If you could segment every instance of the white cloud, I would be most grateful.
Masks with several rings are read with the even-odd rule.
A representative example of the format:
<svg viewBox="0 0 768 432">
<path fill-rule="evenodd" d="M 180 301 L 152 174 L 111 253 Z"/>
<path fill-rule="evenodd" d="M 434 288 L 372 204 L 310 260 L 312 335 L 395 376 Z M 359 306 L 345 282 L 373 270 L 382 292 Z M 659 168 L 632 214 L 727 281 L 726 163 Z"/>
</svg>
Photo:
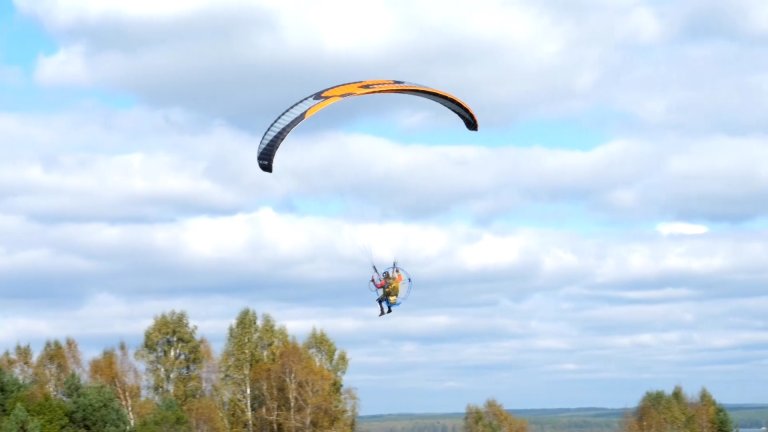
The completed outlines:
<svg viewBox="0 0 768 432">
<path fill-rule="evenodd" d="M 76 1 L 17 2 L 21 10 L 47 24 L 60 41 L 60 50 L 39 60 L 36 76 L 45 84 L 106 86 L 134 94 L 142 100 L 166 106 L 180 106 L 235 121 L 242 126 L 257 129 L 285 105 L 313 91 L 340 82 L 379 77 L 403 79 L 447 89 L 470 100 L 485 125 L 506 125 L 512 119 L 588 112 L 596 107 L 634 116 L 637 121 L 709 131 L 714 125 L 735 128 L 765 124 L 764 90 L 758 79 L 768 58 L 748 48 L 719 45 L 688 31 L 713 17 L 730 16 L 711 4 L 712 14 L 704 14 L 691 4 L 659 5 L 642 1 L 580 3 L 479 1 L 470 9 L 460 2 L 368 2 L 362 5 L 344 0 L 319 4 L 272 2 L 173 2 L 160 8 L 139 3 Z M 751 17 L 714 26 L 726 36 L 748 33 L 761 34 L 762 6 L 744 0 L 737 7 L 738 14 Z M 753 105 L 757 108 L 744 114 L 737 104 Z"/>
<path fill-rule="evenodd" d="M 111 16 L 146 17 L 160 17 L 171 16 L 203 10 L 205 5 L 211 3 L 205 0 L 201 1 L 196 0 L 182 1 L 169 0 L 160 5 L 156 4 L 151 1 L 139 0 L 129 3 L 115 1 L 81 0 L 47 0 L 30 2 L 23 0 L 14 0 L 15 5 L 23 11 L 48 10 L 46 17 L 50 19 L 50 23 L 58 23 L 58 25 L 70 25 L 79 20 L 94 20 L 106 18 Z M 221 1 L 222 4 L 230 4 L 238 2 Z"/>
<path fill-rule="evenodd" d="M 709 232 L 709 228 L 705 225 L 682 222 L 663 222 L 656 225 L 656 230 L 661 234 L 665 236 L 672 235 L 700 235 Z"/>
<path fill-rule="evenodd" d="M 86 48 L 81 45 L 71 45 L 47 57 L 40 58 L 41 66 L 37 70 L 35 74 L 36 80 L 41 83 L 53 85 L 63 82 L 68 84 L 81 85 L 86 85 L 93 84 L 93 78 L 88 63 Z"/>
<path fill-rule="evenodd" d="M 536 206 L 579 204 L 585 213 L 618 220 L 629 216 L 637 220 L 690 219 L 717 221 L 758 220 L 768 212 L 768 176 L 756 161 L 768 158 L 764 136 L 680 138 L 615 140 L 585 151 L 531 147 L 486 147 L 475 144 L 457 145 L 430 145 L 408 144 L 359 133 L 295 131 L 281 147 L 275 161 L 275 173 L 269 176 L 256 168 L 257 137 L 226 126 L 175 111 L 135 109 L 117 113 L 92 108 L 80 114 L 52 115 L 0 115 L 0 130 L 9 149 L 0 163 L 0 190 L 14 191 L 0 196 L 0 210 L 29 217 L 80 220 L 166 220 L 190 214 L 219 214 L 254 210 L 266 204 L 280 210 L 296 211 L 306 205 L 319 206 L 340 217 L 385 217 L 403 220 L 441 215 L 491 221 L 539 211 Z M 570 219 L 567 214 L 548 214 L 543 219 L 554 225 Z M 674 225 L 658 225 L 667 234 Z M 382 197 L 388 197 L 386 206 L 380 205 Z"/>
<path fill-rule="evenodd" d="M 475 384 L 504 398 L 515 381 L 543 384 L 543 380 L 633 380 L 638 369 L 646 372 L 648 380 L 670 375 L 686 382 L 692 371 L 683 359 L 698 358 L 698 366 L 721 370 L 733 361 L 755 371 L 748 348 L 766 343 L 760 322 L 767 300 L 763 288 L 768 279 L 764 263 L 768 256 L 765 238 L 733 239 L 718 233 L 702 238 L 685 236 L 594 237 L 542 231 L 429 224 L 352 223 L 329 218 L 280 214 L 267 207 L 252 213 L 187 218 L 163 224 L 37 224 L 6 217 L 0 236 L 8 254 L 42 245 L 97 263 L 101 272 L 71 276 L 50 268 L 50 259 L 30 269 L 6 261 L 17 272 L 11 286 L 0 272 L 0 290 L 11 309 L 0 321 L 0 347 L 10 347 L 18 341 L 40 344 L 46 338 L 75 336 L 90 355 L 123 339 L 135 347 L 153 316 L 170 309 L 185 310 L 201 333 L 220 348 L 228 326 L 243 306 L 272 315 L 295 335 L 304 335 L 313 327 L 324 328 L 352 357 L 348 385 L 365 388 L 382 385 L 394 373 L 400 378 L 389 386 L 395 391 L 413 383 L 454 381 L 461 389 L 468 385 L 465 368 L 472 367 Z M 385 318 L 378 318 L 373 294 L 367 292 L 368 257 L 356 254 L 370 233 L 392 233 L 386 251 L 409 251 L 401 261 L 415 277 L 415 290 L 409 302 Z M 477 271 L 469 257 L 488 252 L 504 253 L 510 239 L 526 239 L 517 248 L 527 265 L 519 267 L 515 261 L 496 260 L 492 270 Z M 25 288 L 40 273 L 57 279 L 47 290 Z M 632 400 L 648 388 L 647 380 L 630 388 Z M 379 404 L 377 396 L 366 396 L 369 404 L 396 409 L 401 405 Z M 53 290 L 66 285 L 67 308 Z M 705 357 L 704 353 L 729 352 L 727 360 Z M 432 248 L 427 255 L 418 254 L 421 244 Z M 548 399 L 542 397 L 528 402 L 538 407 Z M 683 282 L 686 288 L 657 289 Z M 708 260 L 720 263 L 712 267 L 699 267 Z M 570 258 L 552 260 L 552 255 Z"/>
</svg>

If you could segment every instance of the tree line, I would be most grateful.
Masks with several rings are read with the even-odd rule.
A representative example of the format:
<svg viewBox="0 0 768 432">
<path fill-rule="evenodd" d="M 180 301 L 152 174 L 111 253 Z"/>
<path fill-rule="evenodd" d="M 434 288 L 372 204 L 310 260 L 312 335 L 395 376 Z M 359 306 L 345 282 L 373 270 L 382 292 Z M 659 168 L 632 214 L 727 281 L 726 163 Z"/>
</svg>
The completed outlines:
<svg viewBox="0 0 768 432">
<path fill-rule="evenodd" d="M 257 431 L 280 432 L 321 431 L 351 431 L 355 429 L 357 413 L 357 398 L 354 390 L 343 387 L 343 378 L 348 366 L 348 358 L 322 330 L 313 329 L 302 343 L 289 335 L 285 327 L 277 325 L 271 316 L 244 308 L 229 327 L 225 344 L 220 355 L 216 357 L 208 340 L 197 335 L 184 311 L 173 311 L 156 316 L 145 332 L 142 344 L 132 352 L 123 341 L 115 347 L 104 349 L 102 353 L 85 364 L 76 340 L 48 340 L 36 356 L 29 344 L 16 346 L 0 355 L 0 431 L 58 432 L 97 431 L 111 432 L 200 431 Z"/>
<path fill-rule="evenodd" d="M 36 356 L 29 344 L 16 346 L 0 355 L 0 432 L 154 432 L 217 431 L 258 432 L 353 431 L 357 429 L 358 400 L 354 391 L 343 386 L 349 359 L 322 330 L 313 329 L 303 342 L 289 335 L 285 327 L 277 325 L 272 317 L 246 308 L 240 312 L 229 329 L 222 353 L 216 357 L 207 339 L 197 336 L 185 312 L 173 311 L 156 316 L 145 332 L 141 345 L 132 352 L 123 341 L 84 364 L 77 342 L 71 338 L 47 341 Z M 695 398 L 687 396 L 679 385 L 669 394 L 662 391 L 648 391 L 636 408 L 628 413 L 619 426 L 620 432 L 733 432 L 734 424 L 728 413 L 705 388 Z M 470 432 L 494 431 L 528 432 L 528 421 L 511 415 L 496 399 L 489 399 L 481 406 L 468 404 L 461 424 L 462 430 Z M 420 430 L 454 431 L 456 425 L 422 425 Z"/>
<path fill-rule="evenodd" d="M 619 426 L 619 432 L 732 432 L 737 429 L 731 417 L 724 407 L 718 403 L 706 388 L 702 388 L 696 397 L 687 396 L 681 386 L 676 386 L 670 394 L 660 390 L 646 392 L 636 408 L 627 412 Z M 467 405 L 463 423 L 464 430 L 468 432 L 529 432 L 529 423 L 525 419 L 517 418 L 506 411 L 500 403 L 493 399 L 488 399 L 482 407 Z"/>
<path fill-rule="evenodd" d="M 658 390 L 647 392 L 633 410 L 617 410 L 616 416 L 603 414 L 567 415 L 562 414 L 521 416 L 512 414 L 493 398 L 486 400 L 482 406 L 471 404 L 467 405 L 464 415 L 458 418 L 451 414 L 441 417 L 426 419 L 405 419 L 387 420 L 363 423 L 362 431 L 371 432 L 525 432 L 531 431 L 544 432 L 576 431 L 653 432 L 732 432 L 737 430 L 735 423 L 724 407 L 716 401 L 706 388 L 702 388 L 696 397 L 686 395 L 681 387 L 677 385 L 671 393 Z M 622 418 L 621 411 L 627 412 Z"/>
</svg>

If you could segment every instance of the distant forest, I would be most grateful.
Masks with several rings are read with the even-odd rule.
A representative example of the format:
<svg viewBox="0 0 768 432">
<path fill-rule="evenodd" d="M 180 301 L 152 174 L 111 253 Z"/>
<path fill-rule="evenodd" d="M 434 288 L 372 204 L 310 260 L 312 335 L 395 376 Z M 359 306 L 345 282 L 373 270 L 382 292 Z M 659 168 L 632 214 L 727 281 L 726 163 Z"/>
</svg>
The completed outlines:
<svg viewBox="0 0 768 432">
<path fill-rule="evenodd" d="M 507 409 L 510 414 L 527 421 L 529 432 L 620 432 L 625 424 L 625 419 L 634 413 L 636 409 L 584 408 L 563 408 L 561 409 Z M 359 420 L 359 432 L 464 432 L 464 413 L 446 413 L 444 414 L 413 414 L 361 416 Z M 723 405 L 733 422 L 734 428 L 742 430 L 758 430 L 768 424 L 768 404 L 743 404 L 741 405 Z M 684 429 L 664 429 L 668 432 L 685 431 Z"/>
</svg>

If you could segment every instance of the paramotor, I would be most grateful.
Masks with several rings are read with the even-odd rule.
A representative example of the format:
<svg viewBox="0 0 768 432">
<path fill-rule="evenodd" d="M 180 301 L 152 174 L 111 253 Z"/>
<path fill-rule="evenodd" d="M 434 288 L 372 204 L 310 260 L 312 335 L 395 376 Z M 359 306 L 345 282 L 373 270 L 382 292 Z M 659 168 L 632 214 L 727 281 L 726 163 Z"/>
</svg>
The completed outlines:
<svg viewBox="0 0 768 432">
<path fill-rule="evenodd" d="M 377 288 L 377 279 L 379 286 L 384 278 L 382 275 L 391 275 L 402 274 L 403 278 L 399 283 L 399 289 L 394 296 L 384 296 L 385 302 L 389 308 L 400 305 L 408 299 L 413 287 L 413 281 L 410 274 L 396 263 L 393 263 L 393 266 L 386 268 L 380 274 L 375 265 L 373 267 L 374 272 L 372 275 L 368 285 L 370 291 L 376 293 L 378 298 L 380 289 L 386 289 L 382 286 Z"/>
</svg>

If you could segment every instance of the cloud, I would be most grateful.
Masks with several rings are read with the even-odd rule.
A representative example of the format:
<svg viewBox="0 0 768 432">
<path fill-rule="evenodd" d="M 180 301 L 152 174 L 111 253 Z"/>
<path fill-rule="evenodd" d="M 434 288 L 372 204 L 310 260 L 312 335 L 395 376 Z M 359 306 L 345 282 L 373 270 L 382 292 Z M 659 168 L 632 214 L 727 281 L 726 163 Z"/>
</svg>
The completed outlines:
<svg viewBox="0 0 768 432">
<path fill-rule="evenodd" d="M 295 335 L 303 336 L 313 327 L 323 328 L 353 358 L 347 384 L 361 389 L 370 413 L 426 409 L 434 405 L 392 403 L 389 392 L 428 391 L 430 382 L 454 381 L 456 394 L 445 395 L 440 410 L 449 405 L 461 409 L 472 386 L 481 400 L 489 394 L 514 397 L 508 386 L 518 383 L 546 385 L 547 380 L 571 382 L 606 380 L 626 382 L 637 379 L 637 370 L 643 370 L 647 379 L 617 395 L 631 403 L 656 380 L 669 376 L 687 384 L 703 369 L 722 370 L 732 363 L 743 366 L 737 373 L 758 373 L 753 350 L 766 344 L 761 318 L 768 301 L 764 293 L 768 239 L 758 232 L 739 239 L 715 231 L 706 236 L 582 235 L 543 230 L 424 223 L 350 222 L 327 217 L 287 215 L 265 207 L 255 212 L 215 216 L 191 216 L 164 223 L 38 223 L 6 216 L 0 224 L 4 265 L 0 270 L 0 289 L 8 309 L 0 321 L 0 346 L 10 347 L 18 341 L 41 346 L 43 339 L 75 336 L 89 356 L 124 339 L 134 348 L 154 315 L 173 309 L 187 311 L 194 325 L 220 350 L 229 324 L 244 306 L 272 315 Z M 379 319 L 373 294 L 365 288 L 370 263 L 359 247 L 372 239 L 370 246 L 385 255 L 395 252 L 415 278 L 415 289 L 407 303 L 385 320 Z M 21 265 L 27 250 L 50 250 L 32 265 Z M 557 403 L 543 395 L 524 402 L 531 407 Z M 486 253 L 501 255 L 485 263 L 470 259 Z M 607 403 L 574 388 L 581 400 Z M 386 383 L 390 390 L 373 396 L 369 389 Z"/>
<path fill-rule="evenodd" d="M 768 57 L 748 44 L 736 45 L 721 42 L 746 35 L 753 38 L 766 34 L 759 19 L 765 7 L 745 0 L 724 12 L 712 1 L 703 9 L 688 1 L 665 6 L 648 2 L 596 2 L 582 3 L 481 1 L 468 10 L 461 2 L 377 2 L 361 5 L 342 0 L 320 5 L 240 2 L 196 2 L 185 5 L 174 3 L 161 8 L 118 4 L 101 5 L 86 1 L 17 2 L 19 10 L 45 23 L 59 42 L 59 50 L 40 59 L 36 72 L 39 82 L 54 85 L 80 85 L 120 89 L 152 104 L 185 108 L 225 119 L 252 130 L 261 130 L 283 107 L 312 92 L 339 82 L 381 77 L 403 79 L 450 90 L 470 101 L 485 125 L 501 126 L 535 116 L 563 116 L 599 108 L 625 114 L 635 122 L 673 128 L 704 130 L 759 128 L 765 121 L 763 71 Z M 706 33 L 716 38 L 701 38 L 695 29 L 703 26 L 717 29 Z M 737 108 L 744 104 L 756 107 L 747 113 Z"/>
<path fill-rule="evenodd" d="M 548 206 L 566 206 L 609 220 L 631 219 L 645 221 L 671 219 L 738 222 L 761 219 L 768 211 L 768 177 L 756 161 L 768 158 L 763 135 L 744 137 L 713 136 L 693 139 L 672 136 L 654 141 L 639 138 L 610 140 L 590 150 L 476 145 L 428 145 L 396 141 L 367 134 L 346 132 L 297 131 L 282 145 L 275 161 L 275 174 L 267 175 L 256 168 L 257 137 L 229 126 L 178 111 L 135 109 L 111 112 L 97 107 L 78 114 L 38 115 L 0 115 L 0 129 L 8 148 L 0 165 L 0 211 L 38 219 L 99 221 L 172 219 L 193 214 L 228 214 L 269 206 L 283 212 L 318 211 L 352 220 L 364 220 L 383 216 L 394 220 L 429 219 L 440 215 L 459 220 L 498 221 L 522 216 L 540 220 L 542 224 L 563 224 L 571 215 L 550 211 Z"/>
<path fill-rule="evenodd" d="M 656 230 L 661 234 L 665 236 L 672 235 L 697 235 L 709 232 L 709 228 L 704 225 L 694 224 L 683 222 L 663 222 L 665 223 L 660 223 L 656 226 Z"/>
<path fill-rule="evenodd" d="M 611 217 L 652 218 L 679 218 L 719 221 L 740 221 L 761 218 L 768 210 L 768 179 L 755 161 L 768 157 L 762 138 L 703 138 L 694 142 L 672 138 L 664 141 L 626 140 L 611 141 L 588 151 L 467 145 L 448 146 L 405 144 L 362 134 L 337 133 L 320 135 L 298 133 L 282 146 L 275 162 L 275 173 L 266 180 L 253 180 L 269 185 L 260 190 L 260 196 L 283 208 L 308 197 L 329 202 L 343 201 L 340 211 L 352 214 L 370 214 L 374 209 L 389 217 L 424 217 L 452 212 L 482 219 L 498 219 L 534 205 L 581 202 L 589 213 Z M 392 197 L 387 206 L 378 205 L 380 197 Z"/>
<path fill-rule="evenodd" d="M 334 218 L 278 213 L 268 207 L 251 212 L 217 216 L 193 216 L 166 222 L 141 223 L 61 222 L 36 222 L 6 215 L 0 224 L 2 262 L 0 278 L 5 286 L 35 294 L 26 300 L 35 301 L 48 290 L 52 280 L 68 288 L 73 300 L 104 289 L 140 297 L 165 294 L 217 292 L 240 296 L 257 286 L 261 295 L 283 301 L 311 298 L 318 280 L 328 285 L 328 296 L 315 299 L 319 303 L 355 304 L 359 294 L 368 295 L 367 291 L 351 289 L 368 279 L 369 257 L 360 246 L 372 247 L 385 261 L 395 256 L 417 278 L 415 297 L 437 290 L 442 294 L 431 300 L 436 305 L 479 305 L 519 301 L 537 293 L 558 292 L 564 289 L 587 289 L 605 292 L 601 299 L 616 302 L 639 301 L 670 301 L 690 295 L 719 298 L 730 296 L 726 287 L 733 286 L 735 295 L 755 292 L 766 274 L 762 265 L 768 254 L 763 238 L 753 232 L 750 239 L 711 234 L 705 237 L 677 236 L 665 238 L 625 235 L 599 239 L 550 230 L 480 227 L 459 223 L 447 225 L 431 223 L 352 222 Z M 664 286 L 684 289 L 663 291 Z M 580 296 L 575 293 L 564 305 Z"/>
</svg>

